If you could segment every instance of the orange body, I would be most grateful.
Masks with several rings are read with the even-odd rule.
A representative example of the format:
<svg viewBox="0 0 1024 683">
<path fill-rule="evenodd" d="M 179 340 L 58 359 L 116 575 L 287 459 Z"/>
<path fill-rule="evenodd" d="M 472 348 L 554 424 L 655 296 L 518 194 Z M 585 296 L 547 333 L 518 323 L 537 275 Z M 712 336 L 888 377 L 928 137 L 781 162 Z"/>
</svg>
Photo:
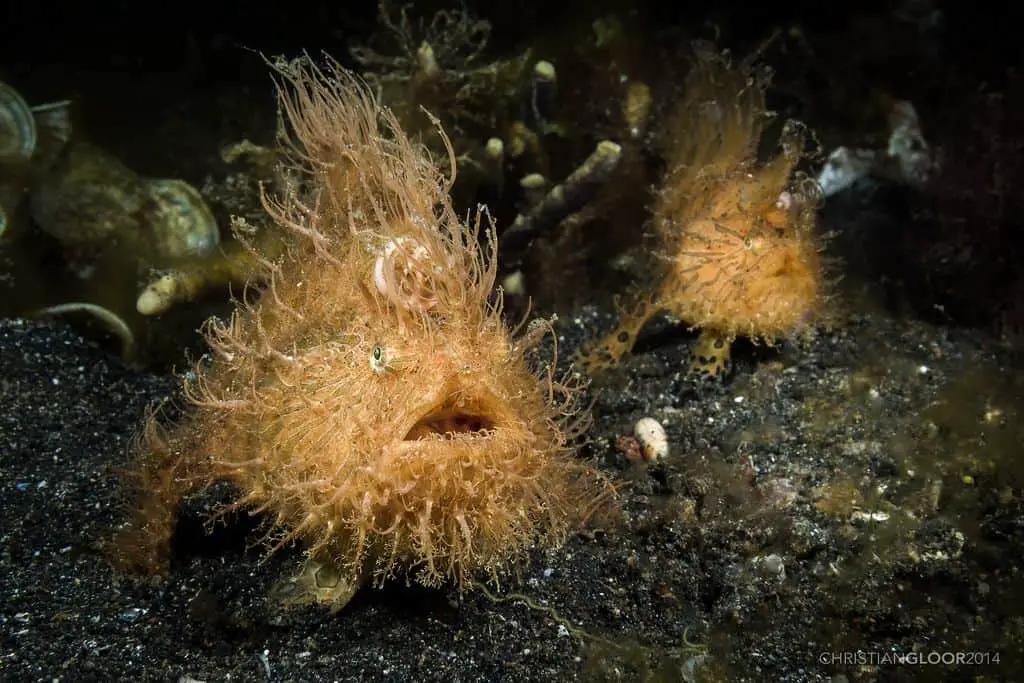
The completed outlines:
<svg viewBox="0 0 1024 683">
<path fill-rule="evenodd" d="M 803 152 L 800 128 L 788 122 L 782 133 L 781 152 L 764 165 L 757 161 L 764 125 L 769 119 L 764 103 L 767 76 L 748 66 L 731 64 L 722 55 L 701 51 L 687 80 L 684 95 L 667 127 L 667 169 L 654 206 L 653 225 L 658 242 L 659 280 L 645 285 L 635 305 L 624 312 L 619 327 L 585 354 L 581 363 L 591 371 L 614 365 L 630 350 L 644 321 L 664 312 L 727 341 L 741 335 L 768 341 L 801 331 L 819 310 L 823 297 L 820 259 L 814 235 L 815 198 L 807 183 L 798 183 L 793 171 Z"/>
</svg>

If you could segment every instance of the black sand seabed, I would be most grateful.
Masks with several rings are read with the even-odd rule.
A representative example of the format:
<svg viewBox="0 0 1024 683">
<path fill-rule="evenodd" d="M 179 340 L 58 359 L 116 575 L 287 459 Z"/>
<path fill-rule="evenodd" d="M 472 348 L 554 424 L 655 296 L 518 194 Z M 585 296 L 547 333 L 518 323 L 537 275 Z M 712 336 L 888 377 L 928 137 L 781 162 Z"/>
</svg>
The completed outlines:
<svg viewBox="0 0 1024 683">
<path fill-rule="evenodd" d="M 320 608 L 277 609 L 266 600 L 267 587 L 298 563 L 299 553 L 284 553 L 261 564 L 259 554 L 245 549 L 243 524 L 204 541 L 200 523 L 204 501 L 191 501 L 181 526 L 173 570 L 163 580 L 143 581 L 114 572 L 97 548 L 118 522 L 121 494 L 115 473 L 146 404 L 178 391 L 176 378 L 134 372 L 64 326 L 0 320 L 0 679 L 6 681 L 548 681 L 636 680 L 799 681 L 1021 680 L 1021 545 L 1022 541 L 1020 380 L 983 336 L 879 316 L 853 316 L 805 346 L 742 349 L 735 377 L 726 387 L 695 390 L 680 377 L 688 336 L 669 327 L 655 331 L 597 398 L 591 456 L 624 481 L 625 518 L 620 527 L 573 539 L 559 551 L 538 555 L 494 596 L 515 589 L 530 600 L 403 587 L 364 591 L 340 614 Z M 673 451 L 654 467 L 632 463 L 615 448 L 642 415 L 664 423 Z M 563 351 L 604 321 L 593 311 L 562 321 Z"/>
</svg>

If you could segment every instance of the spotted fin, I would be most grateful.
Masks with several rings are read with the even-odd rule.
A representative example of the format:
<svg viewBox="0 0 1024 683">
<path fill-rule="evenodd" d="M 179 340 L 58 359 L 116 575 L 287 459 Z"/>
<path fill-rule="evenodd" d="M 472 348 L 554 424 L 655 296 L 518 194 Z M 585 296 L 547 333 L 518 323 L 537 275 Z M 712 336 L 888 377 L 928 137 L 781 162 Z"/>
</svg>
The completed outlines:
<svg viewBox="0 0 1024 683">
<path fill-rule="evenodd" d="M 631 308 L 620 311 L 620 319 L 618 324 L 612 331 L 595 343 L 589 345 L 575 355 L 575 364 L 590 376 L 618 366 L 622 358 L 633 349 L 638 334 L 645 324 L 662 310 L 658 304 L 656 295 L 648 294 L 636 302 Z"/>
<path fill-rule="evenodd" d="M 732 371 L 731 349 L 732 345 L 732 339 L 721 333 L 707 329 L 703 329 L 691 348 L 690 353 L 690 361 L 687 377 L 692 380 L 703 381 L 724 381 Z"/>
</svg>

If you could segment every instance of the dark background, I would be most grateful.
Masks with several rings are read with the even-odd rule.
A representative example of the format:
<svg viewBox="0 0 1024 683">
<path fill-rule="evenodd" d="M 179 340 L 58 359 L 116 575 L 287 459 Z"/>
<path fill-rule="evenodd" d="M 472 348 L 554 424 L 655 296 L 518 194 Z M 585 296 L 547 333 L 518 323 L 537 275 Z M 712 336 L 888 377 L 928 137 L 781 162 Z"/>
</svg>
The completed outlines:
<svg viewBox="0 0 1024 683">
<path fill-rule="evenodd" d="M 141 2 L 38 2 L 27 0 L 4 3 L 0 26 L 0 71 L 32 99 L 54 99 L 78 79 L 167 79 L 200 89 L 241 82 L 259 82 L 264 72 L 247 48 L 272 54 L 323 50 L 344 59 L 350 40 L 363 40 L 376 30 L 376 2 L 296 2 L 187 1 L 170 4 Z M 605 10 L 636 11 L 649 17 L 651 27 L 685 29 L 713 21 L 733 43 L 757 42 L 774 28 L 800 25 L 810 37 L 839 34 L 863 17 L 880 14 L 922 16 L 933 10 L 941 11 L 941 49 L 950 71 L 967 71 L 980 80 L 998 78 L 1004 67 L 1021 63 L 1021 40 L 1010 10 L 995 4 L 971 2 L 782 2 L 678 2 L 648 3 L 571 1 L 555 3 L 526 0 L 519 2 L 476 2 L 466 6 L 494 24 L 493 45 L 497 51 L 528 39 L 531 34 L 548 33 Z M 413 3 L 416 13 L 430 14 L 433 10 L 454 4 L 433 1 Z M 855 52 L 869 46 L 852 44 L 840 47 Z"/>
<path fill-rule="evenodd" d="M 920 114 L 926 138 L 950 151 L 949 173 L 922 199 L 885 194 L 881 221 L 865 221 L 859 204 L 825 216 L 824 229 L 841 231 L 844 238 L 834 242 L 847 274 L 881 282 L 892 307 L 905 306 L 937 322 L 1024 329 L 1024 307 L 1012 303 L 1024 298 L 1024 281 L 1016 264 L 1024 257 L 1022 233 L 1024 156 L 1024 89 L 1013 73 L 1023 63 L 1020 31 L 1010 6 L 972 2 L 714 2 L 522 2 L 467 2 L 467 8 L 493 25 L 488 57 L 508 55 L 529 44 L 550 45 L 588 27 L 594 18 L 610 12 L 636 18 L 652 48 L 648 70 L 663 82 L 653 84 L 664 94 L 685 77 L 684 54 L 691 39 L 717 37 L 719 45 L 745 55 L 777 30 L 782 36 L 763 57 L 777 72 L 768 105 L 807 124 L 817 132 L 825 150 L 857 141 L 884 142 L 885 121 L 865 115 L 866 104 L 879 94 L 912 101 Z M 71 98 L 76 136 L 89 137 L 144 176 L 182 178 L 200 187 L 212 155 L 228 142 L 247 138 L 266 145 L 274 131 L 274 93 L 262 55 L 326 52 L 351 67 L 350 46 L 365 43 L 379 30 L 376 2 L 147 2 L 22 2 L 5 3 L 0 18 L 0 79 L 17 88 L 31 105 Z M 415 2 L 411 13 L 427 17 L 453 2 Z M 1009 82 L 1011 93 L 993 104 L 989 94 L 1002 92 Z"/>
</svg>

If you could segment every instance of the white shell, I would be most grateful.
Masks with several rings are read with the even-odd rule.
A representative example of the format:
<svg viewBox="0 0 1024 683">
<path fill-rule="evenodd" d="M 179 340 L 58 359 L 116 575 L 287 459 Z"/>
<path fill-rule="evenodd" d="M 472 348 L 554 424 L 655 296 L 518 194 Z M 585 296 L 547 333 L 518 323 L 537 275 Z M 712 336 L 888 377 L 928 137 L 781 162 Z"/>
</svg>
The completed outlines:
<svg viewBox="0 0 1024 683">
<path fill-rule="evenodd" d="M 397 306 L 411 311 L 426 312 L 435 307 L 437 302 L 430 290 L 430 285 L 428 273 L 430 268 L 430 255 L 426 248 L 410 237 L 400 236 L 388 242 L 376 260 L 373 273 L 373 281 L 378 291 L 389 299 Z"/>
<path fill-rule="evenodd" d="M 666 433 L 663 426 L 656 420 L 648 416 L 637 421 L 634 427 L 634 436 L 641 445 L 644 458 L 647 462 L 653 462 L 666 457 L 670 451 Z"/>
</svg>

